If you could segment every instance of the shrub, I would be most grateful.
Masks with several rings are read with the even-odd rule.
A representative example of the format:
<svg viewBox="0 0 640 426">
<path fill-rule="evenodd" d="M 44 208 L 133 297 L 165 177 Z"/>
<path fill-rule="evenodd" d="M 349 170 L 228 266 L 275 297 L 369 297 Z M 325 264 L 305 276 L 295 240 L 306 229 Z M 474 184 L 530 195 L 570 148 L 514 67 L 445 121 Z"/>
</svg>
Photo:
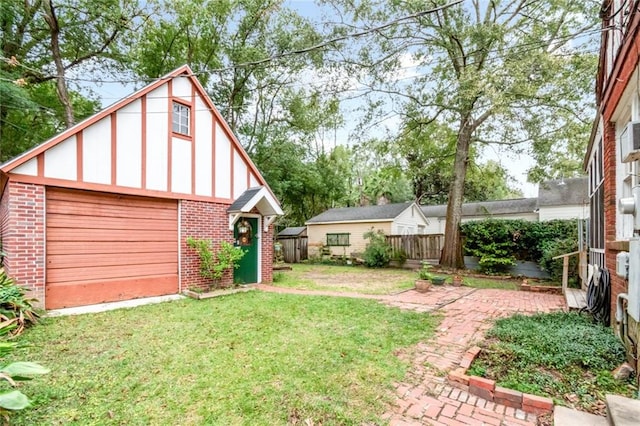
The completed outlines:
<svg viewBox="0 0 640 426">
<path fill-rule="evenodd" d="M 39 315 L 32 306 L 33 299 L 26 297 L 27 289 L 16 285 L 13 280 L 3 271 L 0 274 L 0 336 L 9 335 L 14 336 L 18 335 L 29 325 L 37 322 Z"/>
<path fill-rule="evenodd" d="M 238 267 L 237 262 L 244 256 L 245 252 L 239 247 L 235 247 L 231 244 L 225 241 L 220 242 L 220 248 L 217 252 L 213 252 L 211 248 L 211 242 L 204 239 L 196 239 L 192 237 L 188 237 L 186 241 L 188 246 L 196 250 L 200 258 L 201 263 L 200 268 L 201 275 L 205 278 L 213 280 L 214 283 L 218 283 L 223 276 L 225 271 L 229 269 Z"/>
<path fill-rule="evenodd" d="M 558 279 L 561 274 L 562 260 L 551 260 L 552 257 L 577 250 L 578 231 L 577 220 L 557 220 L 541 222 L 532 222 L 521 220 L 488 219 L 480 221 L 475 221 L 462 224 L 461 229 L 465 238 L 464 246 L 465 254 L 479 257 L 480 268 L 485 272 L 494 273 L 503 272 L 517 260 L 538 262 L 542 268 L 548 270 L 554 279 Z"/>
<path fill-rule="evenodd" d="M 479 265 L 482 272 L 493 273 L 503 272 L 516 263 L 514 253 L 516 247 L 514 235 L 517 235 L 515 231 L 519 224 L 515 221 L 489 219 L 484 221 L 472 222 L 462 225 L 465 236 L 465 249 L 468 254 L 479 258 Z"/>
<path fill-rule="evenodd" d="M 391 246 L 387 243 L 385 234 L 381 230 L 375 231 L 372 229 L 364 234 L 364 238 L 369 240 L 363 254 L 363 258 L 365 266 L 373 268 L 380 267 L 387 267 L 391 259 Z"/>
<path fill-rule="evenodd" d="M 568 253 L 575 252 L 578 248 L 578 244 L 577 240 L 571 239 L 562 239 L 555 241 L 544 241 L 541 246 L 542 255 L 539 264 L 542 269 L 548 271 L 552 279 L 557 280 L 561 280 L 562 276 L 563 264 L 563 259 L 553 259 L 553 257 Z M 578 260 L 577 256 L 571 256 L 569 259 L 569 276 L 578 276 Z"/>
</svg>

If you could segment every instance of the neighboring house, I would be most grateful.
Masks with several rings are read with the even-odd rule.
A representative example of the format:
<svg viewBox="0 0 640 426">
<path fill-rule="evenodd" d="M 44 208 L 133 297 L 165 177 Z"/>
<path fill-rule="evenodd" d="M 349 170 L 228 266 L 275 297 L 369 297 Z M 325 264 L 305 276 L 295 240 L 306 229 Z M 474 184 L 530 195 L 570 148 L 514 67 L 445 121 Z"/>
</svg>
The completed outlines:
<svg viewBox="0 0 640 426">
<path fill-rule="evenodd" d="M 387 235 L 397 235 L 424 234 L 428 223 L 419 206 L 415 203 L 397 203 L 372 206 L 337 208 L 328 210 L 306 221 L 310 255 L 313 250 L 317 251 L 322 246 L 328 247 L 333 255 L 348 255 L 363 252 L 368 241 L 362 236 L 371 229 L 383 231 Z"/>
<path fill-rule="evenodd" d="M 588 177 L 581 177 L 547 181 L 540 183 L 538 189 L 537 208 L 539 221 L 544 221 L 560 219 L 585 219 L 589 217 Z"/>
<path fill-rule="evenodd" d="M 461 222 L 466 222 L 490 218 L 499 219 L 518 219 L 530 221 L 544 221 L 556 219 L 572 219 L 577 218 L 582 219 L 587 218 L 589 213 L 587 188 L 588 178 L 571 178 L 544 182 L 539 185 L 537 198 L 527 198 L 465 203 L 463 204 Z M 446 215 L 447 205 L 436 205 L 432 206 L 420 206 L 429 223 L 425 233 L 432 234 L 439 234 L 444 233 L 446 222 Z"/>
<path fill-rule="evenodd" d="M 537 201 L 536 197 L 519 199 L 465 203 L 462 206 L 462 213 L 461 220 L 463 223 L 475 220 L 482 220 L 488 217 L 506 219 L 520 219 L 532 221 L 538 221 L 538 214 L 536 213 Z M 447 205 L 426 205 L 421 207 L 423 213 L 429 222 L 427 229 L 427 234 L 441 234 L 445 232 Z"/>
<path fill-rule="evenodd" d="M 585 158 L 585 168 L 589 174 L 589 189 L 591 216 L 591 226 L 589 234 L 589 264 L 608 269 L 611 276 L 611 298 L 610 309 L 612 326 L 616 324 L 616 307 L 620 306 L 621 317 L 617 321 L 625 326 L 621 334 L 619 327 L 613 327 L 628 349 L 629 359 L 638 359 L 640 352 L 640 280 L 629 281 L 616 275 L 616 258 L 619 253 L 630 251 L 630 241 L 634 235 L 633 216 L 621 214 L 618 209 L 619 199 L 632 196 L 632 189 L 640 184 L 638 156 L 627 159 L 625 147 L 640 148 L 640 95 L 639 64 L 640 54 L 639 46 L 640 14 L 635 1 L 605 0 L 601 8 L 602 26 L 599 64 L 596 85 L 597 114 Z M 632 253 L 630 262 L 637 266 L 640 255 Z M 618 299 L 618 295 L 626 295 L 629 300 Z M 638 363 L 634 361 L 634 368 L 638 369 Z"/>
<path fill-rule="evenodd" d="M 297 263 L 308 258 L 308 244 L 307 229 L 306 225 L 301 227 L 288 227 L 277 234 L 276 241 L 281 244 L 282 248 L 284 261 L 287 263 Z"/>
<path fill-rule="evenodd" d="M 273 220 L 283 212 L 263 178 L 213 104 L 189 67 L 184 66 L 1 166 L 0 218 L 5 271 L 19 284 L 27 287 L 46 309 L 58 308 L 177 293 L 189 287 L 204 287 L 206 283 L 199 273 L 200 261 L 195 251 L 186 245 L 187 237 L 212 239 L 217 246 L 221 241 L 236 242 L 247 251 L 233 277 L 228 273 L 224 281 L 257 282 L 272 279 Z"/>
</svg>

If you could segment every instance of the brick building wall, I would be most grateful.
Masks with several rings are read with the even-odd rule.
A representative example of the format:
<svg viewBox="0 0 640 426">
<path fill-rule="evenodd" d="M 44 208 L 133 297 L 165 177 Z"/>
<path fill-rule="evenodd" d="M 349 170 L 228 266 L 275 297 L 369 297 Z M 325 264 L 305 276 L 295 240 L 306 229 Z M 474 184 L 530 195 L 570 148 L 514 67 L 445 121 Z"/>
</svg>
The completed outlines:
<svg viewBox="0 0 640 426">
<path fill-rule="evenodd" d="M 32 297 L 38 299 L 37 306 L 44 306 L 45 288 L 45 187 L 40 185 L 20 183 L 9 181 L 6 186 L 0 204 L 0 220 L 2 243 L 2 249 L 5 254 L 3 262 L 7 275 L 14 279 L 16 283 L 29 289 Z"/>
<path fill-rule="evenodd" d="M 204 290 L 209 288 L 210 282 L 200 275 L 200 260 L 196 251 L 188 246 L 186 240 L 189 236 L 198 239 L 207 239 L 212 241 L 214 250 L 218 249 L 221 241 L 233 242 L 233 232 L 228 229 L 228 216 L 226 212 L 229 205 L 198 201 L 180 200 L 180 250 L 181 254 L 180 265 L 180 276 L 182 289 L 197 288 Z M 228 271 L 222 279 L 221 285 L 233 285 L 233 271 Z"/>
<path fill-rule="evenodd" d="M 262 240 L 261 238 L 262 246 L 262 253 L 261 264 L 262 262 L 261 278 L 263 283 L 271 283 L 273 278 L 273 258 L 274 236 L 274 226 L 273 224 L 268 227 L 268 232 L 262 232 Z"/>
</svg>

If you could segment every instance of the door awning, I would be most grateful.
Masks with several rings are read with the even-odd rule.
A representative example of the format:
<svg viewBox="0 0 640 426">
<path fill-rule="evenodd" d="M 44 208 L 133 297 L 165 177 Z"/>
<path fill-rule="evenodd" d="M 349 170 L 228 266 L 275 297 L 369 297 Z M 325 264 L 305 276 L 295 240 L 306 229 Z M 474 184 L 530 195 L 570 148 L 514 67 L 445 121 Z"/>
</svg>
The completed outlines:
<svg viewBox="0 0 640 426">
<path fill-rule="evenodd" d="M 227 210 L 229 217 L 229 229 L 233 230 L 234 225 L 242 214 L 251 212 L 255 208 L 263 217 L 263 228 L 266 233 L 270 224 L 275 220 L 277 216 L 285 214 L 282 209 L 269 190 L 265 186 L 260 186 L 247 189 L 237 198 Z"/>
</svg>

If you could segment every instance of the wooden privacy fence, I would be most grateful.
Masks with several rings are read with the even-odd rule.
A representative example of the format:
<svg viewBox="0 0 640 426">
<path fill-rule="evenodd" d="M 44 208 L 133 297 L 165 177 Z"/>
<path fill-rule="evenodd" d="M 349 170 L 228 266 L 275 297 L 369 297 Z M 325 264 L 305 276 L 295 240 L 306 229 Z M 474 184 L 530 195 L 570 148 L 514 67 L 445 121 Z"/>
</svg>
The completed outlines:
<svg viewBox="0 0 640 426">
<path fill-rule="evenodd" d="M 416 234 L 412 235 L 392 235 L 386 236 L 387 242 L 391 245 L 394 255 L 400 252 L 404 252 L 408 260 L 439 259 L 444 240 L 444 234 L 431 234 L 421 235 Z"/>
<path fill-rule="evenodd" d="M 297 263 L 308 258 L 308 239 L 305 235 L 301 237 L 291 238 L 281 238 L 277 239 L 277 242 L 281 243 L 283 252 L 284 260 L 287 263 Z"/>
</svg>

